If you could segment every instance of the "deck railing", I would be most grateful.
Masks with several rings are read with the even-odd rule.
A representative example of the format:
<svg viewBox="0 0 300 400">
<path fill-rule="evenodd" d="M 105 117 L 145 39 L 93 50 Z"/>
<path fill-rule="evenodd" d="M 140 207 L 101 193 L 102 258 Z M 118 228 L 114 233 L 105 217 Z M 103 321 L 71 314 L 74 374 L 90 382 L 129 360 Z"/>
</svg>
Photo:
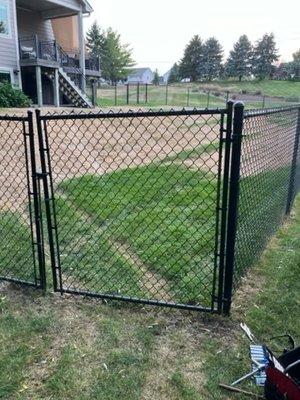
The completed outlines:
<svg viewBox="0 0 300 400">
<path fill-rule="evenodd" d="M 62 67 L 80 69 L 80 60 L 78 55 L 71 55 L 66 52 L 55 40 L 40 40 L 35 34 L 35 36 L 19 38 L 20 59 L 23 60 L 37 60 L 37 59 L 49 61 L 58 62 Z M 100 71 L 100 64 L 99 59 L 89 55 L 89 56 L 85 61 L 85 66 L 87 70 L 96 71 Z"/>
</svg>

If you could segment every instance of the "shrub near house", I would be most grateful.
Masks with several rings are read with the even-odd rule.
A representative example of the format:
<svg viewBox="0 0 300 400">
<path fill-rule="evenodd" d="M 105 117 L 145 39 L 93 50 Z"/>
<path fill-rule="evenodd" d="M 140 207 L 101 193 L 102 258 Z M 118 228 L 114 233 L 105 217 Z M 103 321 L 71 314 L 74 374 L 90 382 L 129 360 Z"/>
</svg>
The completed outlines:
<svg viewBox="0 0 300 400">
<path fill-rule="evenodd" d="M 13 88 L 11 84 L 9 83 L 0 83 L 0 107 L 29 107 L 30 105 L 30 101 L 29 99 L 21 90 Z"/>
</svg>

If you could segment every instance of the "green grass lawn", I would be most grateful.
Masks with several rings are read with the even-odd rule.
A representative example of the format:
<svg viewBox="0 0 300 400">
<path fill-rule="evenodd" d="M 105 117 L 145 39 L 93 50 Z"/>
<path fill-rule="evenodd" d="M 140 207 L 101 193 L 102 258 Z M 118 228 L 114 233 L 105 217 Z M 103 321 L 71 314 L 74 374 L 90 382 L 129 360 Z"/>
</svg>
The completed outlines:
<svg viewBox="0 0 300 400">
<path fill-rule="evenodd" d="M 170 106 L 185 107 L 187 106 L 201 108 L 222 108 L 226 106 L 227 90 L 230 98 L 234 96 L 238 100 L 240 95 L 255 95 L 257 98 L 242 100 L 246 103 L 246 108 L 269 108 L 299 104 L 300 100 L 300 82 L 267 80 L 259 81 L 244 81 L 240 82 L 231 80 L 224 81 L 202 82 L 190 84 L 174 84 L 169 86 L 167 90 L 165 86 L 148 86 L 148 97 L 146 103 L 146 93 L 145 86 L 141 85 L 140 89 L 139 102 L 136 86 L 130 86 L 129 105 L 133 106 L 148 107 L 161 107 Z M 114 88 L 106 87 L 99 89 L 98 94 L 98 106 L 103 107 L 122 106 L 127 106 L 127 100 L 126 87 L 118 85 L 116 94 Z M 265 100 L 262 96 L 266 96 Z"/>
<path fill-rule="evenodd" d="M 141 278 L 137 272 L 133 273 L 133 269 L 123 267 L 124 259 L 118 255 L 118 247 L 125 244 L 141 261 L 149 272 L 156 276 L 167 280 L 171 297 L 176 301 L 193 304 L 200 303 L 208 306 L 211 300 L 212 280 L 214 257 L 215 212 L 216 196 L 216 177 L 212 174 L 191 170 L 181 165 L 153 165 L 124 170 L 101 176 L 88 175 L 60 183 L 59 189 L 68 200 L 60 199 L 57 206 L 59 235 L 61 238 L 62 254 L 67 254 L 62 259 L 63 270 L 75 275 L 84 277 L 90 271 L 97 276 L 99 284 L 98 288 L 107 293 L 139 294 L 136 282 Z M 81 218 L 69 216 L 73 207 Z M 144 293 L 147 298 L 153 298 L 154 294 Z M 116 256 L 120 263 L 116 263 Z"/>
<path fill-rule="evenodd" d="M 213 288 L 217 194 L 217 177 L 212 172 L 189 168 L 182 163 L 217 150 L 217 143 L 209 143 L 198 147 L 177 153 L 149 165 L 122 170 L 102 175 L 87 175 L 61 182 L 56 191 L 56 204 L 59 242 L 64 288 L 107 294 L 120 295 L 155 300 L 163 300 L 210 307 Z M 242 179 L 240 183 L 240 199 L 237 241 L 235 280 L 236 285 L 245 271 L 258 259 L 268 239 L 279 225 L 285 209 L 289 178 L 289 167 L 283 167 L 273 171 L 268 171 Z M 1 222 L 2 235 L 9 238 L 8 243 L 2 241 L 2 257 L 0 267 L 3 275 L 34 282 L 34 270 L 31 259 L 30 229 L 14 214 L 3 214 Z"/>
<path fill-rule="evenodd" d="M 31 233 L 30 226 L 23 220 L 22 216 L 12 212 L 2 212 L 0 215 L 0 234 L 1 238 L 0 245 L 0 276 L 27 281 L 34 283 L 35 281 L 35 277 L 33 259 L 33 255 L 31 243 Z"/>
<path fill-rule="evenodd" d="M 135 86 L 130 89 L 129 105 L 145 107 L 159 108 L 167 106 L 171 107 L 173 106 L 207 108 L 205 107 L 214 108 L 222 108 L 225 106 L 225 102 L 224 98 L 211 94 L 209 95 L 202 92 L 188 91 L 187 86 L 177 87 L 169 87 L 167 95 L 165 86 L 152 86 L 148 88 L 148 98 L 146 103 L 145 90 L 141 85 L 139 104 L 137 97 L 137 90 Z M 105 88 L 98 90 L 98 106 L 102 107 L 119 106 L 127 106 L 126 94 L 122 88 L 117 88 L 117 105 L 115 99 L 115 92 L 110 89 Z"/>
<path fill-rule="evenodd" d="M 300 283 L 298 278 L 300 270 L 300 199 L 298 197 L 291 221 L 282 228 L 270 244 L 262 259 L 251 272 L 236 295 L 231 318 L 147 307 L 141 307 L 111 303 L 105 305 L 97 302 L 56 297 L 51 294 L 42 295 L 35 290 L 19 290 L 13 287 L 0 287 L 0 398 L 7 400 L 75 399 L 104 400 L 159 400 L 163 399 L 186 400 L 224 400 L 245 399 L 240 395 L 230 394 L 219 389 L 218 382 L 229 383 L 250 370 L 249 342 L 238 326 L 241 321 L 245 322 L 262 342 L 267 342 L 270 337 L 286 332 L 292 334 L 299 343 L 300 322 L 298 316 Z M 258 389 L 249 381 L 244 387 L 253 391 Z"/>
<path fill-rule="evenodd" d="M 213 88 L 227 90 L 231 91 L 229 92 L 240 93 L 246 90 L 250 94 L 255 94 L 259 92 L 267 96 L 274 97 L 272 96 L 287 97 L 300 97 L 300 82 L 284 81 L 269 80 L 257 81 L 241 81 L 243 82 L 232 81 L 228 81 L 215 81 L 210 84 L 205 84 L 208 88 L 210 85 L 213 91 Z"/>
</svg>

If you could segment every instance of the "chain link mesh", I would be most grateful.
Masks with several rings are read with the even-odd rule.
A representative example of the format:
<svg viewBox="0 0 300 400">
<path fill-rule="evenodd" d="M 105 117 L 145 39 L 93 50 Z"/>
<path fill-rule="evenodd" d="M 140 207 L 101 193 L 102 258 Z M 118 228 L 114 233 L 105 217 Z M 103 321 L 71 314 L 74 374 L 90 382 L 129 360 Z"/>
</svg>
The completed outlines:
<svg viewBox="0 0 300 400">
<path fill-rule="evenodd" d="M 0 117 L 0 214 L 1 244 L 0 279 L 29 283 L 38 286 L 43 282 L 44 258 L 41 212 L 47 218 L 51 259 L 55 275 L 54 284 L 56 289 L 65 292 L 207 310 L 220 310 L 224 293 L 223 278 L 229 270 L 221 261 L 221 240 L 228 236 L 226 208 L 221 206 L 228 189 L 228 164 L 231 140 L 225 127 L 228 110 L 169 111 L 49 114 L 42 116 L 38 113 L 37 131 L 40 142 L 40 155 L 35 157 L 34 134 L 31 117 Z M 240 172 L 240 185 L 233 285 L 235 289 L 243 274 L 258 260 L 268 241 L 290 209 L 295 196 L 300 189 L 300 108 L 292 108 L 245 112 L 244 119 Z M 50 196 L 42 206 L 39 191 L 42 178 Z M 42 174 L 35 172 L 35 162 L 42 168 Z"/>
<path fill-rule="evenodd" d="M 300 123 L 300 108 L 291 108 L 265 111 L 250 111 L 245 114 L 244 122 L 241 161 L 240 184 L 238 219 L 234 274 L 234 287 L 236 288 L 242 276 L 250 266 L 257 262 L 269 239 L 273 235 L 287 213 L 296 193 L 300 189 L 299 184 L 300 153 L 298 147 Z"/>
<path fill-rule="evenodd" d="M 218 191 L 220 129 L 224 111 L 206 112 L 185 111 L 156 113 L 151 112 L 123 113 L 43 116 L 44 128 L 48 141 L 54 192 L 61 271 L 62 286 L 64 290 L 148 300 L 174 304 L 183 304 L 212 308 L 214 289 L 215 263 L 216 211 Z"/>
<path fill-rule="evenodd" d="M 1 238 L 0 245 L 0 279 L 22 281 L 33 284 L 37 284 L 36 269 L 35 250 L 33 243 L 35 235 L 32 220 L 32 186 L 29 169 L 31 168 L 29 153 L 28 132 L 29 132 L 28 119 L 15 116 L 0 116 L 0 234 Z"/>
</svg>

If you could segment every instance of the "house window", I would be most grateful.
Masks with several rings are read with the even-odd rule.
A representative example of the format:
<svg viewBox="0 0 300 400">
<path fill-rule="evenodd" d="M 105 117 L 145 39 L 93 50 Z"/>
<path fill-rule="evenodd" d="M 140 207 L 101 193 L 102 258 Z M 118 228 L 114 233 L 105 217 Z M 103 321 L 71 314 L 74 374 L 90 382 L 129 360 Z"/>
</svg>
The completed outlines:
<svg viewBox="0 0 300 400">
<path fill-rule="evenodd" d="M 9 13 L 9 5 L 7 0 L 0 0 L 0 35 L 1 37 L 5 37 L 10 36 L 11 32 L 10 20 Z"/>
<path fill-rule="evenodd" d="M 10 71 L 2 70 L 0 68 L 0 84 L 3 83 L 7 83 L 5 82 L 11 83 L 11 75 Z"/>
</svg>

